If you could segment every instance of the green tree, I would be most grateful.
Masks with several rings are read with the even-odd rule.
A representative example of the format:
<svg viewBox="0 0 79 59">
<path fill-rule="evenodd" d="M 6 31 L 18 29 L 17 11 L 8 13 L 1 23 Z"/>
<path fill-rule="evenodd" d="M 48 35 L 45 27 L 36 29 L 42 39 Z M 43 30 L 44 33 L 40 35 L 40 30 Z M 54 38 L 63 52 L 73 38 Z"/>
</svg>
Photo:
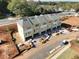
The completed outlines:
<svg viewBox="0 0 79 59">
<path fill-rule="evenodd" d="M 4 15 L 8 13 L 7 4 L 8 4 L 7 0 L 0 0 L 0 18 L 4 18 L 6 16 Z"/>
<path fill-rule="evenodd" d="M 29 5 L 32 12 L 32 14 L 31 12 L 32 16 L 37 14 L 35 13 L 38 12 L 37 8 L 39 7 L 38 3 L 34 2 L 35 1 L 31 1 L 27 3 L 29 4 L 27 5 Z"/>
<path fill-rule="evenodd" d="M 8 5 L 8 9 L 15 14 L 21 16 L 28 16 L 32 15 L 32 11 L 30 5 L 28 5 L 26 0 L 16 0 L 18 1 L 14 0 L 11 0 Z"/>
</svg>

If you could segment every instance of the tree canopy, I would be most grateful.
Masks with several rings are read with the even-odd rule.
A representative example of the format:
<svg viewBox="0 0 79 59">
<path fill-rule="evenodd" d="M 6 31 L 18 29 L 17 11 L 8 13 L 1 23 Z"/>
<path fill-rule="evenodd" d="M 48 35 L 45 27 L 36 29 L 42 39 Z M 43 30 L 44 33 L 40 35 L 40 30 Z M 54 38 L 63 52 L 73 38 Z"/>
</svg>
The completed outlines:
<svg viewBox="0 0 79 59">
<path fill-rule="evenodd" d="M 47 14 L 57 12 L 59 10 L 67 10 L 76 9 L 74 10 L 79 11 L 79 3 L 77 2 L 37 2 L 31 1 L 27 2 L 27 0 L 0 0 L 0 14 L 1 16 L 7 14 L 12 14 L 10 15 L 14 14 L 15 16 L 19 16 L 18 15 L 23 17 L 24 16 L 31 16 L 43 14 Z"/>
<path fill-rule="evenodd" d="M 23 16 L 27 16 L 30 15 L 28 16 L 32 15 L 32 10 L 30 5 L 28 5 L 26 0 L 16 0 L 18 1 L 14 0 L 11 0 L 11 2 L 9 2 L 8 7 L 8 9 L 12 12 L 17 15 Z"/>
</svg>

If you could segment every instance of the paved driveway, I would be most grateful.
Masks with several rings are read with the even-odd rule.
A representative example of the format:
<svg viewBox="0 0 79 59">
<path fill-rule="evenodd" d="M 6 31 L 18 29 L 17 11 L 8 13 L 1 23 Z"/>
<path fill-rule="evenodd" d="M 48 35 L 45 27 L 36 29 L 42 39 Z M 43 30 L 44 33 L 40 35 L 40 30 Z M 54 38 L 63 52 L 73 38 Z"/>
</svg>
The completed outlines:
<svg viewBox="0 0 79 59">
<path fill-rule="evenodd" d="M 35 54 L 30 56 L 29 59 L 45 59 L 48 55 L 49 57 L 49 53 L 51 50 L 59 45 L 60 45 L 61 39 L 60 41 L 55 43 L 56 44 L 51 45 L 53 44 L 49 45 L 48 45 L 44 47 L 39 51 Z"/>
</svg>

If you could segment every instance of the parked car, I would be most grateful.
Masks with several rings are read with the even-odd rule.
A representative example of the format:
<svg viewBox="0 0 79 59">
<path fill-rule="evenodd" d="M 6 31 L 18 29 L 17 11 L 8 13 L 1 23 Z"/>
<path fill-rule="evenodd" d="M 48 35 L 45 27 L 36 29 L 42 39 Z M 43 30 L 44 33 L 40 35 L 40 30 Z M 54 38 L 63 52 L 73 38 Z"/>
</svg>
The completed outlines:
<svg viewBox="0 0 79 59">
<path fill-rule="evenodd" d="M 46 36 L 45 39 L 48 40 L 50 36 L 47 34 L 43 34 Z"/>
<path fill-rule="evenodd" d="M 62 29 L 64 30 L 59 30 L 59 33 L 64 34 L 68 34 L 70 32 L 66 29 Z"/>
<path fill-rule="evenodd" d="M 45 40 L 48 40 L 50 36 L 48 34 L 44 34 L 43 36 L 42 34 L 42 38 Z"/>
<path fill-rule="evenodd" d="M 47 39 L 46 41 L 42 36 L 40 40 L 41 43 L 43 43 L 41 44 L 46 43 Z"/>
<path fill-rule="evenodd" d="M 48 35 L 51 35 L 51 32 L 48 32 Z"/>
<path fill-rule="evenodd" d="M 45 34 L 41 36 L 40 42 L 45 43 L 48 41 L 50 36 L 47 34 Z"/>
<path fill-rule="evenodd" d="M 62 44 L 67 45 L 69 42 L 67 40 L 63 40 L 62 43 Z"/>
</svg>

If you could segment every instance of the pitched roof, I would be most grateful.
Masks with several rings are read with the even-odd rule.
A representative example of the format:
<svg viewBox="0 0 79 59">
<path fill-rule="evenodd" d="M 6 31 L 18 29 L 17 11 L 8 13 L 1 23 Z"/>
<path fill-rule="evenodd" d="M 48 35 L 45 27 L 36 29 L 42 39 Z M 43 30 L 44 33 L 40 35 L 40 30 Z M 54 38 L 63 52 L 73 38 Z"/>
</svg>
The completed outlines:
<svg viewBox="0 0 79 59">
<path fill-rule="evenodd" d="M 45 19 L 44 15 L 40 15 L 39 17 L 38 15 L 38 18 L 41 24 L 42 23 L 47 23 L 46 18 Z"/>
<path fill-rule="evenodd" d="M 52 20 L 56 20 L 60 19 L 59 15 L 55 14 L 50 14 L 50 15 L 52 19 Z"/>
<path fill-rule="evenodd" d="M 34 25 L 39 24 L 38 16 L 31 16 L 33 17 L 29 17 L 30 22 Z"/>
<path fill-rule="evenodd" d="M 30 29 L 32 24 L 30 22 L 28 18 L 23 18 L 23 26 L 24 30 Z"/>
<path fill-rule="evenodd" d="M 48 22 L 52 22 L 52 19 L 49 14 L 45 15 L 44 16 Z"/>
</svg>

